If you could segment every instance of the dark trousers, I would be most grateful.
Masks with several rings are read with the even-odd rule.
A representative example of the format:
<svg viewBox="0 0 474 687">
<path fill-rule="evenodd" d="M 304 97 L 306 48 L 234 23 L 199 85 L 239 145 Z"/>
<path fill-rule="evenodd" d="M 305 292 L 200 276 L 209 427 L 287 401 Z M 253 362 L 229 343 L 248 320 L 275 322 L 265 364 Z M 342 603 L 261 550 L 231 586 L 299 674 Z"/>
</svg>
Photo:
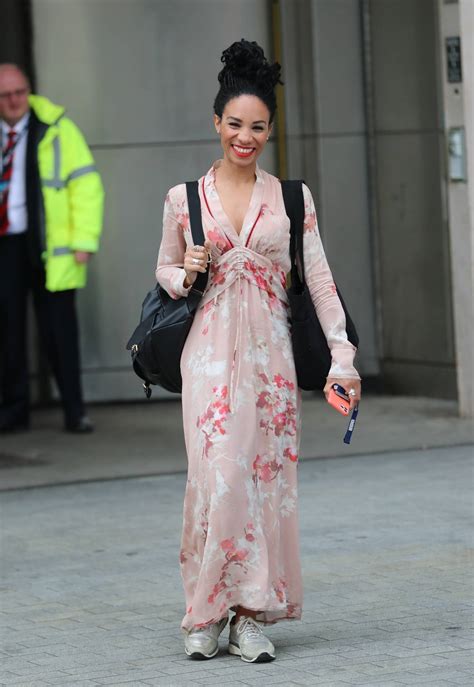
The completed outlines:
<svg viewBox="0 0 474 687">
<path fill-rule="evenodd" d="M 75 302 L 75 291 L 48 292 L 45 287 L 45 275 L 42 269 L 32 268 L 29 260 L 26 234 L 0 237 L 0 425 L 22 423 L 27 423 L 29 418 L 29 392 L 27 346 L 27 315 L 28 295 L 31 291 L 41 341 L 60 393 L 66 425 L 75 425 L 84 413 L 80 373 L 79 334 Z"/>
</svg>

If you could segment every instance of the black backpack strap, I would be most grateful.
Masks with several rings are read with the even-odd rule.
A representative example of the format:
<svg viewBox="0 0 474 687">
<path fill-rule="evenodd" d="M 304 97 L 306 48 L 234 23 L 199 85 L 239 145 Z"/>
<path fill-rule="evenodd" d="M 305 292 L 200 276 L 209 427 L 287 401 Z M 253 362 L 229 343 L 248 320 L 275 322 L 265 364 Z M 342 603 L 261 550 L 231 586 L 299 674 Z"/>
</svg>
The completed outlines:
<svg viewBox="0 0 474 687">
<path fill-rule="evenodd" d="M 204 246 L 205 238 L 202 222 L 201 206 L 198 188 L 198 181 L 186 182 L 186 187 L 189 215 L 191 231 L 194 245 L 200 246 Z M 197 277 L 192 287 L 192 291 L 198 291 L 201 295 L 206 287 L 208 279 L 208 264 L 205 273 L 198 272 Z"/>
<path fill-rule="evenodd" d="M 303 189 L 304 180 L 285 180 L 281 182 L 283 198 L 287 215 L 290 220 L 290 248 L 291 270 L 291 285 L 298 290 L 302 290 L 305 281 L 304 272 L 303 228 L 305 215 Z"/>
</svg>

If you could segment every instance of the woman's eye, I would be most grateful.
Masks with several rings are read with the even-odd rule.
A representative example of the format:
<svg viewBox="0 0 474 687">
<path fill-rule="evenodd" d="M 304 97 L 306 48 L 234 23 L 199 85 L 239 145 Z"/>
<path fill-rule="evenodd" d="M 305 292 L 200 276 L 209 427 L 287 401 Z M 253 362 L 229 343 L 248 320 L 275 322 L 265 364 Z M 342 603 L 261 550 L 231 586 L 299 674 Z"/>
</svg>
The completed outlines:
<svg viewBox="0 0 474 687">
<path fill-rule="evenodd" d="M 229 126 L 231 126 L 233 128 L 238 128 L 239 125 L 236 123 L 230 123 Z"/>
<path fill-rule="evenodd" d="M 260 132 L 264 131 L 263 127 L 254 127 L 254 129 L 255 131 Z"/>
</svg>

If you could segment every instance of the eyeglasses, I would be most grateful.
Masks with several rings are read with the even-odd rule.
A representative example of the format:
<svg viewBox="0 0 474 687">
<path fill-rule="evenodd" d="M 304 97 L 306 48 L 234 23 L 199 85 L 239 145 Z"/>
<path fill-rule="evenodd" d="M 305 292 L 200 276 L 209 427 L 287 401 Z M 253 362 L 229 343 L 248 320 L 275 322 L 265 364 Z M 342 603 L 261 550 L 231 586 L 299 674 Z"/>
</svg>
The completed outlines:
<svg viewBox="0 0 474 687">
<path fill-rule="evenodd" d="M 5 99 L 13 97 L 20 97 L 24 95 L 28 92 L 28 88 L 24 88 L 20 89 L 17 89 L 13 91 L 11 91 L 0 93 L 0 99 Z"/>
</svg>

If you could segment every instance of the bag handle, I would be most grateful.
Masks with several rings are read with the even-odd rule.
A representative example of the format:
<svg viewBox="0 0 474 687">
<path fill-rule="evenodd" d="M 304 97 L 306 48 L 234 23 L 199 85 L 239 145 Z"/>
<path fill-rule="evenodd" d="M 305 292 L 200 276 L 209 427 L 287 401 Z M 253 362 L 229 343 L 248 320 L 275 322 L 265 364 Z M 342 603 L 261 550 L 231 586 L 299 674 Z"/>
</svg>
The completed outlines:
<svg viewBox="0 0 474 687">
<path fill-rule="evenodd" d="M 304 215 L 305 215 L 303 189 L 304 180 L 281 180 L 283 198 L 287 215 L 290 220 L 290 248 L 291 270 L 291 283 L 293 288 L 298 292 L 302 292 L 305 284 L 303 237 Z"/>
<path fill-rule="evenodd" d="M 205 237 L 203 229 L 201 207 L 198 188 L 198 181 L 186 182 L 186 187 L 190 224 L 191 231 L 194 245 L 203 246 L 205 241 Z M 198 272 L 196 279 L 192 285 L 191 292 L 197 292 L 201 297 L 207 285 L 209 264 L 207 264 L 205 273 Z"/>
<path fill-rule="evenodd" d="M 291 269 L 291 285 L 297 293 L 302 293 L 305 286 L 304 261 L 303 236 L 304 232 L 304 220 L 305 208 L 304 210 L 303 180 L 285 180 L 281 181 L 283 197 L 286 213 L 290 220 L 290 247 Z M 359 345 L 359 337 L 353 321 L 347 309 L 346 305 L 339 289 L 336 284 L 336 291 L 342 307 L 344 311 L 346 320 L 346 329 L 348 340 L 357 348 Z"/>
</svg>

